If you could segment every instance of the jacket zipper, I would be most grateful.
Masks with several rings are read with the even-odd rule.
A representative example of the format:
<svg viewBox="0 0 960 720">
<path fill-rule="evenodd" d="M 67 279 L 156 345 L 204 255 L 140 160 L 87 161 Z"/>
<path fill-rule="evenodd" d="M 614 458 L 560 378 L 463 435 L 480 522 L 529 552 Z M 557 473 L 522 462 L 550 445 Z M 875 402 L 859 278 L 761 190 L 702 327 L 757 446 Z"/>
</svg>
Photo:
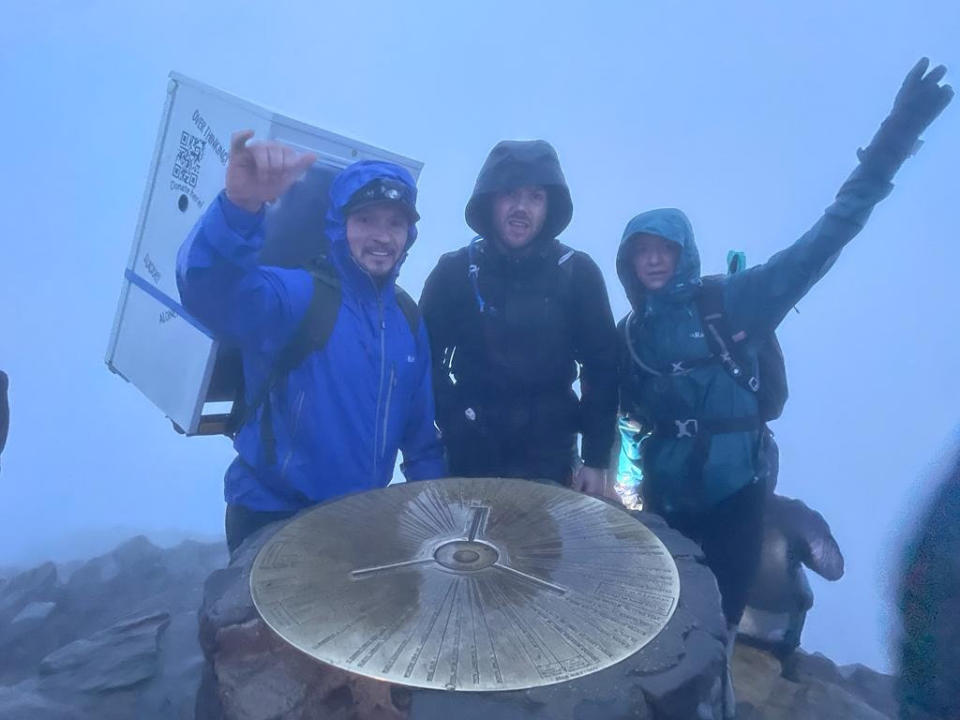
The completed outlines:
<svg viewBox="0 0 960 720">
<path fill-rule="evenodd" d="M 294 450 L 294 442 L 300 419 L 305 395 L 305 391 L 301 390 L 298 396 L 298 400 L 294 417 L 290 433 L 290 446 L 281 466 L 280 475 L 281 480 L 285 479 L 287 467 L 292 457 Z"/>
<path fill-rule="evenodd" d="M 391 368 L 387 394 L 386 404 L 383 417 L 381 454 L 381 458 L 385 454 L 387 438 L 387 433 L 389 417 L 392 395 L 392 391 L 396 381 L 395 372 L 394 368 Z"/>
<path fill-rule="evenodd" d="M 375 483 L 377 478 L 378 453 L 377 448 L 377 427 L 381 413 L 381 408 L 386 367 L 385 340 L 385 324 L 383 303 L 372 278 L 370 278 L 376 294 L 379 314 L 380 350 L 380 377 L 378 393 L 377 407 L 375 415 L 375 427 L 373 449 L 373 478 Z"/>
</svg>

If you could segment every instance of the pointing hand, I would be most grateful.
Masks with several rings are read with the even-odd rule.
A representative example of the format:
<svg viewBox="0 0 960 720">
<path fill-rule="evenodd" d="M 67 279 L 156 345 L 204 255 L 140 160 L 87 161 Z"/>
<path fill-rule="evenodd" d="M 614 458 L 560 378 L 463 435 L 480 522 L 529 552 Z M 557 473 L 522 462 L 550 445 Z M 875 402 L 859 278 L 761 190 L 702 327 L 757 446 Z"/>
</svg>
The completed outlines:
<svg viewBox="0 0 960 720">
<path fill-rule="evenodd" d="M 316 160 L 315 153 L 301 153 L 284 144 L 274 141 L 248 143 L 255 133 L 251 129 L 232 133 L 230 152 L 226 173 L 226 195 L 231 202 L 251 212 L 257 212 L 265 202 L 273 201 L 297 181 Z"/>
</svg>

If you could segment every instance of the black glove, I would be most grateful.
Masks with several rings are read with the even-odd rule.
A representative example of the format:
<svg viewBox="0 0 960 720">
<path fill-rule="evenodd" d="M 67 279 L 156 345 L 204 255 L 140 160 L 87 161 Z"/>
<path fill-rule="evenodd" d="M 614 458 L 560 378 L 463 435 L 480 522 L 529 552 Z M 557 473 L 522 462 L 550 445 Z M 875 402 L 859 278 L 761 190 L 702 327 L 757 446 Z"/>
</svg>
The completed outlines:
<svg viewBox="0 0 960 720">
<path fill-rule="evenodd" d="M 895 99 L 893 108 L 867 147 L 858 151 L 858 157 L 863 164 L 880 173 L 887 179 L 891 179 L 904 161 L 914 152 L 920 135 L 944 109 L 955 94 L 950 86 L 939 84 L 946 72 L 946 68 L 941 65 L 928 72 L 929 60 L 923 57 L 907 75 Z"/>
</svg>

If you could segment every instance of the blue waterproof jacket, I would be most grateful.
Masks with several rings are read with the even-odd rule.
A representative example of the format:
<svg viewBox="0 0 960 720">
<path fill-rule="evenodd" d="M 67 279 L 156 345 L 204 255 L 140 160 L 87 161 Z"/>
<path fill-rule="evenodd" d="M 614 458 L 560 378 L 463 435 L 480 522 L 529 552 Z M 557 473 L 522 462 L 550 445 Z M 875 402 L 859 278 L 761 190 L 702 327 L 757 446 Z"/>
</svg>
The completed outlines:
<svg viewBox="0 0 960 720">
<path fill-rule="evenodd" d="M 225 501 L 259 511 L 292 511 L 348 493 L 386 486 L 391 480 L 399 448 L 404 454 L 403 472 L 409 481 L 433 478 L 445 475 L 442 447 L 434 423 L 434 408 L 428 338 L 422 321 L 414 337 L 395 296 L 395 280 L 400 262 L 387 282 L 378 285 L 350 256 L 342 208 L 356 191 L 378 176 L 400 180 L 415 190 L 413 180 L 403 168 L 387 163 L 361 160 L 339 174 L 331 187 L 325 230 L 330 244 L 329 257 L 342 282 L 342 304 L 329 340 L 275 387 L 269 397 L 277 459 L 272 463 L 261 445 L 262 406 L 238 432 L 234 444 L 238 456 L 226 471 Z M 177 280 L 183 305 L 221 339 L 241 348 L 247 401 L 251 402 L 304 316 L 313 294 L 313 278 L 307 270 L 262 266 L 257 262 L 264 240 L 264 212 L 253 214 L 233 205 L 222 192 L 194 227 L 178 253 Z M 407 250 L 416 238 L 416 228 L 411 225 Z"/>
<path fill-rule="evenodd" d="M 693 418 L 706 422 L 759 416 L 756 396 L 733 379 L 720 363 L 701 363 L 711 354 L 696 304 L 696 295 L 700 290 L 700 260 L 691 225 L 682 211 L 662 208 L 640 214 L 629 222 L 622 236 L 617 263 L 618 273 L 634 311 L 620 322 L 621 410 L 633 423 L 621 423 L 622 448 L 617 481 L 622 485 L 643 481 L 645 499 L 657 497 L 657 510 L 699 511 L 710 507 L 763 476 L 771 462 L 769 436 L 760 429 L 712 435 L 702 470 L 693 467 L 694 439 L 681 433 L 654 432 L 650 429 Z M 842 248 L 861 230 L 873 207 L 892 190 L 888 174 L 862 163 L 840 188 L 835 201 L 807 233 L 763 264 L 724 278 L 724 309 L 732 330 L 742 332 L 751 375 L 758 375 L 757 351 L 790 310 L 832 266 Z M 657 235 L 681 247 L 673 281 L 659 291 L 647 292 L 638 280 L 632 262 L 632 238 L 639 233 Z M 678 374 L 670 371 L 678 360 L 691 369 Z"/>
</svg>

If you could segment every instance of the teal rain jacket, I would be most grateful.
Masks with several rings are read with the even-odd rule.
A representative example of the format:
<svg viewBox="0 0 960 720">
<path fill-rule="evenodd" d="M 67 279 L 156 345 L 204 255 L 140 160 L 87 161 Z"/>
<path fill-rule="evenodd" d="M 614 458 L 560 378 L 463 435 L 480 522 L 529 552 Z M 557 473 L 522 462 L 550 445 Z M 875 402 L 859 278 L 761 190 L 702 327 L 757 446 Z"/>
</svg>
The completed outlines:
<svg viewBox="0 0 960 720">
<path fill-rule="evenodd" d="M 620 485 L 642 481 L 644 498 L 656 497 L 661 510 L 699 511 L 710 507 L 764 475 L 770 437 L 760 429 L 715 435 L 710 439 L 702 475 L 691 464 L 694 439 L 667 432 L 651 432 L 653 427 L 691 418 L 702 421 L 758 416 L 756 395 L 739 385 L 719 363 L 695 364 L 711 355 L 694 299 L 701 288 L 699 255 L 689 220 L 677 209 L 658 209 L 635 216 L 622 234 L 616 269 L 634 311 L 619 323 L 621 382 L 621 413 L 641 427 L 639 432 L 621 423 L 622 446 L 618 478 Z M 831 267 L 842 248 L 861 230 L 874 206 L 893 189 L 886 175 L 862 163 L 841 187 L 835 201 L 813 227 L 798 240 L 763 264 L 724 278 L 724 309 L 733 332 L 744 331 L 743 353 L 752 364 L 748 371 L 757 373 L 757 349 L 792 308 Z M 655 234 L 682 247 L 673 281 L 656 292 L 646 292 L 635 275 L 630 251 L 632 238 L 639 233 Z M 681 374 L 669 374 L 675 360 L 696 366 Z M 649 368 L 662 373 L 658 376 L 640 369 L 633 355 Z"/>
</svg>

